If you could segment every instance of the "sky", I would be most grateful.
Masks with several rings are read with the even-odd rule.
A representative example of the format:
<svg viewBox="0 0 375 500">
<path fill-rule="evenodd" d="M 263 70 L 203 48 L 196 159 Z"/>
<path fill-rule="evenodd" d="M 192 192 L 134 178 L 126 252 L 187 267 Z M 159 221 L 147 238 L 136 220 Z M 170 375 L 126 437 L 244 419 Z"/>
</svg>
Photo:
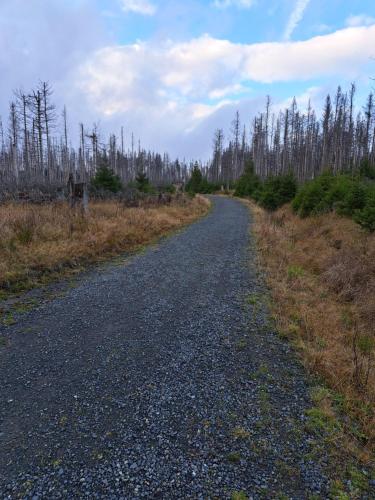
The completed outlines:
<svg viewBox="0 0 375 500">
<path fill-rule="evenodd" d="M 207 159 L 211 152 L 213 131 L 222 127 L 228 139 L 230 132 L 230 124 L 236 110 L 240 111 L 242 124 L 250 128 L 252 118 L 264 107 L 267 95 L 271 96 L 274 111 L 288 105 L 294 96 L 302 109 L 311 101 L 319 112 L 327 92 L 333 93 L 339 84 L 347 89 L 353 80 L 357 86 L 357 104 L 358 110 L 375 84 L 371 77 L 375 77 L 375 0 L 369 0 L 23 0 L 0 0 L 0 114 L 5 122 L 14 89 L 31 90 L 40 81 L 49 81 L 54 89 L 54 99 L 59 110 L 67 106 L 70 136 L 73 143 L 78 134 L 78 123 L 83 122 L 88 129 L 96 122 L 104 138 L 110 131 L 119 135 L 123 125 L 127 146 L 133 131 L 144 147 L 188 159 L 196 158 Z"/>
</svg>

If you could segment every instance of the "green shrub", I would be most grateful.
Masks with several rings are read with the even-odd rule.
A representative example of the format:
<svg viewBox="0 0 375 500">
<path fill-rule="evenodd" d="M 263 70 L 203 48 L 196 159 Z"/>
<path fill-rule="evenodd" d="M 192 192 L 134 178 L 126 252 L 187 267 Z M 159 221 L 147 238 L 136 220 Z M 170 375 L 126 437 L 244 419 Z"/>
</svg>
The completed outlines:
<svg viewBox="0 0 375 500">
<path fill-rule="evenodd" d="M 170 185 L 165 186 L 160 189 L 160 192 L 163 192 L 171 194 L 175 194 L 176 192 L 176 187 L 172 184 L 168 184 Z"/>
<path fill-rule="evenodd" d="M 259 192 L 258 203 L 264 208 L 268 210 L 273 211 L 277 209 L 279 205 L 279 201 L 277 193 L 268 186 Z"/>
<path fill-rule="evenodd" d="M 310 182 L 300 189 L 296 196 L 292 202 L 292 209 L 302 217 L 306 217 L 312 214 L 324 197 L 324 193 L 321 186 L 318 183 Z"/>
<path fill-rule="evenodd" d="M 203 177 L 200 169 L 196 162 L 192 171 L 191 176 L 189 180 L 186 185 L 186 192 L 193 194 L 199 193 L 208 194 L 212 193 L 221 188 L 218 185 L 211 183 L 205 178 Z"/>
<path fill-rule="evenodd" d="M 262 189 L 260 185 L 257 189 L 255 189 L 252 195 L 253 200 L 259 203 L 260 200 L 262 195 Z"/>
<path fill-rule="evenodd" d="M 139 172 L 136 177 L 135 180 L 135 186 L 140 192 L 149 194 L 151 193 L 155 193 L 155 189 L 150 182 L 148 178 L 144 172 Z"/>
<path fill-rule="evenodd" d="M 340 204 L 339 202 L 337 209 L 337 213 L 341 215 L 352 216 L 358 210 L 363 210 L 366 204 L 366 189 L 365 185 L 358 181 L 354 181 L 348 188 L 345 194 L 344 198 Z"/>
<path fill-rule="evenodd" d="M 244 174 L 237 180 L 235 187 L 235 196 L 243 197 L 246 196 L 252 196 L 255 191 L 260 188 L 260 180 L 258 176 L 254 172 L 254 164 L 250 159 L 245 165 Z"/>
<path fill-rule="evenodd" d="M 206 178 L 202 178 L 202 180 L 199 187 L 199 193 L 208 194 L 215 192 L 217 190 L 217 186 L 214 184 L 209 182 Z"/>
<path fill-rule="evenodd" d="M 315 179 L 307 183 L 301 188 L 293 201 L 292 206 L 293 210 L 303 217 L 320 214 L 334 210 L 343 215 L 352 215 L 356 209 L 364 208 L 365 196 L 365 189 L 360 179 L 351 177 L 343 174 L 334 176 L 332 173 L 325 173 Z"/>
<path fill-rule="evenodd" d="M 93 186 L 97 189 L 101 189 L 115 193 L 122 189 L 122 184 L 118 176 L 113 173 L 110 169 L 105 161 L 104 161 L 98 169 L 94 177 L 91 182 Z"/>
<path fill-rule="evenodd" d="M 351 189 L 357 182 L 348 176 L 344 175 L 336 175 L 333 179 L 329 186 L 323 199 L 323 206 L 329 209 L 334 209 L 339 204 L 344 202 L 348 194 Z"/>
<path fill-rule="evenodd" d="M 375 180 L 375 165 L 370 163 L 371 162 L 367 159 L 362 159 L 360 166 L 360 176 L 368 179 Z"/>
<path fill-rule="evenodd" d="M 193 168 L 191 176 L 189 180 L 186 185 L 186 190 L 189 192 L 194 193 L 198 193 L 200 190 L 201 183 L 203 177 L 201 172 L 197 163 L 196 163 Z"/>
<path fill-rule="evenodd" d="M 256 196 L 259 204 L 268 210 L 272 211 L 291 201 L 295 197 L 297 189 L 297 182 L 292 174 L 270 177 L 265 181 Z"/>
<path fill-rule="evenodd" d="M 365 181 L 360 177 L 353 177 L 347 174 L 334 175 L 330 173 L 325 173 L 301 187 L 292 203 L 292 209 L 302 217 L 319 214 L 331 211 L 336 210 L 339 215 L 349 216 L 366 230 L 371 231 L 375 231 L 375 188 L 374 184 Z"/>
<path fill-rule="evenodd" d="M 278 189 L 280 202 L 282 205 L 291 201 L 295 196 L 297 192 L 297 182 L 293 174 L 286 174 L 288 175 L 279 176 L 278 179 L 279 185 Z"/>
<path fill-rule="evenodd" d="M 297 182 L 292 174 L 273 176 L 269 177 L 262 183 L 260 179 L 254 172 L 254 166 L 252 161 L 248 161 L 245 166 L 245 169 L 243 174 L 236 183 L 235 196 L 250 196 L 258 203 L 265 208 L 272 211 L 289 202 L 293 199 L 297 191 Z"/>
<path fill-rule="evenodd" d="M 368 206 L 354 215 L 354 220 L 365 229 L 371 232 L 375 231 L 375 206 Z"/>
<path fill-rule="evenodd" d="M 330 210 L 329 200 L 329 196 L 328 194 L 335 181 L 334 177 L 329 171 L 311 181 L 307 182 L 304 186 L 301 187 L 292 203 L 292 209 L 302 217 L 306 217 L 308 216 L 326 212 Z"/>
</svg>

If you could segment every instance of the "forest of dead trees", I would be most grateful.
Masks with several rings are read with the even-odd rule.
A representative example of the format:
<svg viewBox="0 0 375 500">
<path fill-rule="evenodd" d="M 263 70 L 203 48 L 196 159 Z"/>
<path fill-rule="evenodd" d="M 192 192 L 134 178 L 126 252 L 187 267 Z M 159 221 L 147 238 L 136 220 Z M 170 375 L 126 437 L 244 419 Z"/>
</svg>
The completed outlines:
<svg viewBox="0 0 375 500">
<path fill-rule="evenodd" d="M 289 108 L 276 114 L 271 112 L 271 99 L 267 97 L 265 111 L 256 116 L 252 122 L 249 138 L 245 127 L 241 127 L 238 111 L 232 123 L 229 143 L 224 145 L 224 134 L 222 129 L 216 130 L 213 143 L 213 159 L 205 173 L 210 181 L 227 184 L 238 179 L 243 172 L 246 159 L 253 159 L 255 172 L 263 179 L 271 175 L 293 173 L 299 182 L 310 180 L 327 169 L 335 173 L 343 172 L 356 173 L 364 160 L 371 164 L 375 164 L 375 119 L 374 96 L 370 94 L 364 107 L 359 112 L 354 103 L 356 85 L 352 84 L 348 92 L 343 92 L 339 86 L 333 99 L 329 94 L 325 101 L 322 116 L 318 117 L 310 103 L 305 113 L 299 110 L 295 98 Z"/>
<path fill-rule="evenodd" d="M 70 137 L 67 122 L 67 111 L 65 107 L 59 114 L 52 100 L 53 90 L 47 82 L 41 82 L 36 89 L 26 93 L 21 90 L 14 92 L 14 99 L 10 104 L 8 121 L 4 124 L 0 116 L 0 192 L 10 192 L 37 188 L 45 190 L 58 188 L 66 185 L 71 173 L 77 182 L 88 182 L 95 174 L 98 167 L 105 163 L 120 179 L 123 185 L 134 179 L 139 172 L 145 173 L 152 184 L 159 185 L 184 182 L 188 175 L 189 166 L 184 162 L 170 160 L 168 154 L 161 155 L 141 148 L 140 141 L 136 144 L 132 133 L 128 140 L 128 148 L 125 147 L 124 129 L 122 127 L 119 136 L 112 134 L 105 143 L 96 125 L 89 130 L 82 124 L 79 125 L 79 138 Z M 72 143 L 79 144 L 75 148 Z"/>
<path fill-rule="evenodd" d="M 238 111 L 232 123 L 229 141 L 225 142 L 223 129 L 215 130 L 212 160 L 200 168 L 207 180 L 216 184 L 229 185 L 242 175 L 247 158 L 253 160 L 256 174 L 263 178 L 268 176 L 292 172 L 299 182 L 313 178 L 327 168 L 335 172 L 356 172 L 365 159 L 371 164 L 375 163 L 375 120 L 374 97 L 370 94 L 364 107 L 359 111 L 355 104 L 355 84 L 346 93 L 339 87 L 334 97 L 327 96 L 321 118 L 310 105 L 304 113 L 299 110 L 295 98 L 289 108 L 276 114 L 272 112 L 271 99 L 267 98 L 265 110 L 253 119 L 249 132 L 241 125 Z M 79 127 L 79 138 L 70 137 L 67 122 L 67 112 L 65 108 L 59 114 L 52 100 L 53 90 L 47 82 L 41 82 L 36 89 L 26 93 L 21 90 L 14 92 L 14 99 L 10 104 L 8 121 L 4 122 L 0 119 L 0 192 L 25 190 L 36 187 L 51 188 L 65 186 L 69 175 L 73 174 L 77 182 L 87 182 L 94 176 L 103 159 L 124 184 L 133 180 L 138 173 L 145 173 L 152 184 L 159 185 L 184 182 L 188 179 L 192 165 L 180 160 L 171 161 L 167 153 L 163 155 L 142 149 L 139 140 L 136 145 L 133 134 L 125 140 L 123 127 L 118 135 L 112 134 L 106 142 L 95 125 L 89 130 L 81 123 Z"/>
</svg>

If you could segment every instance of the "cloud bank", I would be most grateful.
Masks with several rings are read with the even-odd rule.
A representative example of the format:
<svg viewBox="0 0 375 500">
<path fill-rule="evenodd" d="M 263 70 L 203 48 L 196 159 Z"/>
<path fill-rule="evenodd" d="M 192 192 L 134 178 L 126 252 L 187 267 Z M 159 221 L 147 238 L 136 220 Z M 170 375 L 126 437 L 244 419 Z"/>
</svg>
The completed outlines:
<svg viewBox="0 0 375 500">
<path fill-rule="evenodd" d="M 247 120 L 263 99 L 252 97 L 251 85 L 255 82 L 267 83 L 308 81 L 316 78 L 333 76 L 344 79 L 354 79 L 363 73 L 365 67 L 369 64 L 375 44 L 375 25 L 367 26 L 346 28 L 327 35 L 318 36 L 305 41 L 241 44 L 215 38 L 205 35 L 186 42 L 177 43 L 170 41 L 157 43 L 145 42 L 122 46 L 110 46 L 97 51 L 80 67 L 76 86 L 82 94 L 87 96 L 87 106 L 108 119 L 119 120 L 124 117 L 139 125 L 142 136 L 163 141 L 162 136 L 175 140 L 177 135 L 183 138 L 209 124 L 213 128 L 224 125 L 217 118 L 234 112 L 237 107 L 243 108 Z M 174 151 L 173 141 L 166 140 Z M 235 95 L 242 95 L 238 100 Z"/>
<path fill-rule="evenodd" d="M 241 90 L 241 86 L 253 82 L 269 83 L 307 80 L 325 76 L 337 75 L 349 78 L 357 75 L 374 53 L 375 37 L 375 25 L 367 27 L 347 28 L 325 36 L 318 36 L 302 42 L 276 42 L 245 45 L 213 38 L 207 35 L 182 43 L 164 42 L 159 44 L 144 42 L 123 46 L 107 47 L 96 52 L 80 69 L 79 86 L 89 96 L 91 103 L 106 115 L 130 111 L 144 106 L 149 109 L 162 107 L 177 109 L 187 104 L 207 103 L 207 99 L 224 98 L 233 94 L 233 89 Z M 206 108 L 201 104 L 201 109 L 207 109 L 207 113 L 218 103 L 208 103 Z"/>
<path fill-rule="evenodd" d="M 353 15 L 349 16 L 346 20 L 346 25 L 351 27 L 360 26 L 367 26 L 371 25 L 375 23 L 375 18 L 364 14 L 359 14 L 361 15 Z"/>
</svg>

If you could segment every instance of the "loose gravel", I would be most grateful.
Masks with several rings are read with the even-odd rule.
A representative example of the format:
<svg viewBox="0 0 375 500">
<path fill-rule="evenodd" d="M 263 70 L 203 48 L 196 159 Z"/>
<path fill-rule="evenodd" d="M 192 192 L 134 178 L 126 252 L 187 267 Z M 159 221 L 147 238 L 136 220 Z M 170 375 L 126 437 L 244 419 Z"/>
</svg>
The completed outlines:
<svg viewBox="0 0 375 500">
<path fill-rule="evenodd" d="M 22 315 L 16 324 L 0 328 L 7 341 L 0 349 L 0 489 L 2 498 L 52 499 L 67 498 L 146 498 L 181 499 L 230 498 L 233 492 L 245 492 L 249 498 L 308 498 L 312 494 L 326 496 L 328 485 L 325 454 L 311 459 L 315 438 L 307 431 L 305 412 L 311 405 L 306 375 L 289 346 L 272 331 L 264 301 L 262 281 L 257 272 L 254 250 L 250 241 L 248 209 L 238 201 L 215 196 L 213 209 L 207 217 L 130 259 L 126 264 L 113 264 L 84 277 L 66 294 Z"/>
</svg>

